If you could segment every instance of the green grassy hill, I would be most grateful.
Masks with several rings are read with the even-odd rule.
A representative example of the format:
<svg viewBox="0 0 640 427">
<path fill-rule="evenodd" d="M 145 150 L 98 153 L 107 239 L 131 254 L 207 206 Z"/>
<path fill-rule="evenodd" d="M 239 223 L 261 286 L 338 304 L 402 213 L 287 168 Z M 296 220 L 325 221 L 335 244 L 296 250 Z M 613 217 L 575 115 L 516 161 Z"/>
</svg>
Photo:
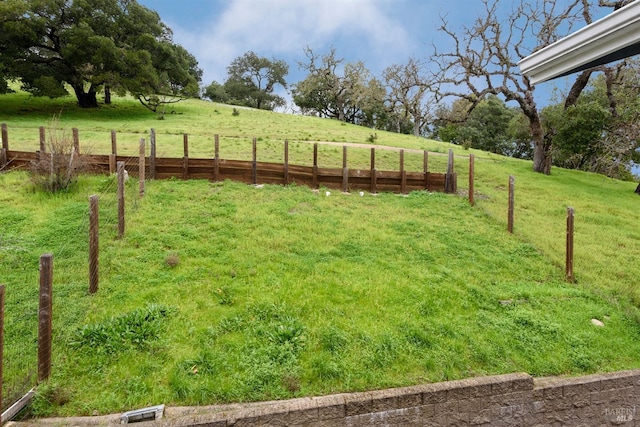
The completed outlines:
<svg viewBox="0 0 640 427">
<path fill-rule="evenodd" d="M 35 415 L 73 415 L 121 411 L 160 403 L 183 405 L 282 398 L 388 387 L 524 370 L 536 376 L 569 375 L 632 368 L 640 366 L 638 265 L 640 202 L 632 184 L 581 172 L 553 169 L 551 177 L 533 173 L 530 163 L 476 151 L 476 206 L 471 207 L 463 196 L 416 192 L 406 196 L 313 192 L 301 186 L 256 188 L 237 183 L 175 180 L 148 182 L 146 197 L 138 198 L 134 179 L 128 182 L 126 235 L 116 240 L 115 180 L 109 176 L 82 177 L 72 192 L 50 196 L 34 190 L 25 172 L 0 173 L 0 283 L 7 284 L 5 375 L 13 385 L 35 364 L 38 258 L 44 252 L 54 253 L 54 362 L 52 379 L 42 386 L 33 407 Z M 174 105 L 175 112 L 160 120 L 132 100 L 120 99 L 112 106 L 89 111 L 76 109 L 72 99 L 39 101 L 20 93 L 0 96 L 0 122 L 8 123 L 11 149 L 36 150 L 38 129 L 61 111 L 62 126 L 80 128 L 81 145 L 99 153 L 110 148 L 109 130 L 118 130 L 119 148 L 135 153 L 137 141 L 153 127 L 158 134 L 159 155 L 182 155 L 182 133 L 190 134 L 190 157 L 211 157 L 214 134 L 220 134 L 222 158 L 249 158 L 253 136 L 259 139 L 259 158 L 276 161 L 282 157 L 282 141 L 291 141 L 291 163 L 310 164 L 311 142 L 366 143 L 373 130 L 326 120 L 244 109 L 235 117 L 231 107 L 192 100 Z M 99 293 L 88 296 L 87 248 L 88 195 L 100 194 L 101 249 Z M 469 151 L 434 141 L 377 131 L 376 144 L 444 153 L 454 147 L 460 192 L 465 192 Z M 563 283 L 566 206 L 576 208 L 575 284 Z M 506 233 L 508 175 L 516 176 L 515 234 Z M 342 150 L 334 146 L 321 146 L 322 166 L 340 165 Z M 349 149 L 350 167 L 368 167 L 369 149 Z M 392 169 L 397 163 L 397 153 L 389 151 L 378 160 Z M 421 171 L 422 155 L 411 153 L 407 166 Z M 433 168 L 444 167 L 444 156 L 433 155 Z M 592 317 L 605 322 L 604 328 L 591 325 Z"/>
</svg>

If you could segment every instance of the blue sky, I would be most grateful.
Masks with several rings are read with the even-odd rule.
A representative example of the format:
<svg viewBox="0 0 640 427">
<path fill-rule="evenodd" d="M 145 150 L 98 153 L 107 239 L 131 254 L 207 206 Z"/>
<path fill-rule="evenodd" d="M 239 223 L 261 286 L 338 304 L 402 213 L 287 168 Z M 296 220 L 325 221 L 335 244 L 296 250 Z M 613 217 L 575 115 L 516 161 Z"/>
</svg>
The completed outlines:
<svg viewBox="0 0 640 427">
<path fill-rule="evenodd" d="M 174 40 L 196 56 L 203 71 L 203 84 L 207 85 L 213 81 L 223 82 L 226 77 L 226 68 L 233 59 L 251 50 L 261 56 L 285 60 L 290 66 L 287 82 L 292 85 L 306 77 L 297 64 L 305 59 L 303 48 L 308 45 L 315 53 L 322 54 L 335 47 L 337 56 L 348 62 L 362 60 L 374 75 L 379 76 L 384 68 L 395 63 L 404 63 L 411 57 L 426 59 L 431 51 L 432 43 L 447 47 L 451 41 L 437 31 L 442 15 L 457 29 L 464 24 L 470 25 L 482 9 L 481 1 L 475 0 L 214 0 L 139 0 L 140 3 L 158 12 L 161 18 L 174 32 Z M 567 85 L 567 79 L 542 84 L 537 91 L 545 100 L 556 86 L 563 88 Z M 510 7 L 511 2 L 503 1 L 504 7 Z M 557 0 L 562 4 L 570 0 Z"/>
</svg>

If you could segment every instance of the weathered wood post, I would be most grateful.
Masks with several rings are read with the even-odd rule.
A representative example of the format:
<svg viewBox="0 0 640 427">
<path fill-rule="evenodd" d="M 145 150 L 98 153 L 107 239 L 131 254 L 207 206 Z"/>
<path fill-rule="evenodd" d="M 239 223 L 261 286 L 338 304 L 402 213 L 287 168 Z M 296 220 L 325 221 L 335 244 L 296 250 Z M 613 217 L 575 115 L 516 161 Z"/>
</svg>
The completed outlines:
<svg viewBox="0 0 640 427">
<path fill-rule="evenodd" d="M 39 307 L 38 348 L 38 382 L 40 383 L 48 379 L 51 373 L 52 335 L 52 293 L 53 271 L 53 254 L 43 254 L 40 258 L 39 272 L 40 274 Z"/>
<path fill-rule="evenodd" d="M 183 174 L 182 178 L 186 180 L 187 178 L 188 180 L 188 166 L 189 162 L 188 145 L 188 134 L 184 133 L 183 136 L 184 155 L 183 160 Z"/>
<path fill-rule="evenodd" d="M 3 373 L 3 359 L 4 351 L 3 353 L 4 345 L 4 316 L 5 294 L 5 285 L 0 285 L 0 415 L 2 412 L 3 405 L 2 407 Z"/>
<path fill-rule="evenodd" d="M 46 151 L 46 131 L 44 126 L 40 126 L 39 129 L 39 149 L 40 153 L 45 153 Z"/>
<path fill-rule="evenodd" d="M 90 196 L 89 225 L 89 293 L 93 294 L 98 291 L 99 281 L 99 196 L 97 195 Z"/>
<path fill-rule="evenodd" d="M 406 194 L 406 174 L 404 162 L 404 151 L 402 148 L 399 153 L 400 157 L 400 175 L 401 179 L 400 190 L 401 194 Z"/>
<path fill-rule="evenodd" d="M 429 182 L 428 159 L 428 151 L 424 149 L 423 158 L 423 163 L 424 183 L 424 188 L 425 190 L 429 190 Z"/>
<path fill-rule="evenodd" d="M 145 193 L 145 171 L 146 167 L 145 160 L 145 152 L 146 154 L 145 145 L 145 139 L 141 137 L 139 144 L 139 197 L 143 197 Z"/>
<path fill-rule="evenodd" d="M 156 176 L 156 136 L 155 129 L 151 127 L 150 132 L 150 146 L 149 169 L 149 173 L 150 179 L 155 180 Z"/>
<path fill-rule="evenodd" d="M 109 156 L 109 173 L 112 174 L 117 172 L 117 134 L 115 130 L 111 130 L 111 153 Z"/>
<path fill-rule="evenodd" d="M 288 185 L 289 183 L 289 145 L 288 140 L 285 140 L 284 147 L 284 185 Z"/>
<path fill-rule="evenodd" d="M 219 136 L 217 133 L 214 137 L 214 181 L 215 181 L 219 180 Z"/>
<path fill-rule="evenodd" d="M 72 128 L 72 132 L 73 144 L 76 155 L 79 155 L 80 153 L 79 131 L 76 127 Z"/>
<path fill-rule="evenodd" d="M 512 175 L 509 176 L 508 199 L 508 220 L 507 229 L 509 233 L 513 233 L 514 223 L 514 206 L 515 200 L 514 202 L 515 184 L 515 177 Z"/>
<path fill-rule="evenodd" d="M 117 178 L 118 182 L 117 186 L 118 208 L 118 238 L 122 238 L 124 234 L 125 230 L 125 175 L 125 163 L 122 161 L 117 161 Z"/>
<path fill-rule="evenodd" d="M 318 189 L 318 143 L 314 143 L 313 148 L 313 167 L 312 188 L 314 189 Z"/>
<path fill-rule="evenodd" d="M 372 147 L 371 150 L 370 170 L 371 178 L 371 193 L 376 195 L 377 191 L 377 174 L 375 162 L 375 149 L 376 148 Z"/>
<path fill-rule="evenodd" d="M 447 172 L 445 178 L 445 193 L 455 193 L 454 158 L 453 150 L 449 148 L 448 161 Z"/>
<path fill-rule="evenodd" d="M 9 147 L 8 138 L 8 131 L 6 122 L 5 123 L 0 124 L 0 135 L 2 142 L 0 150 L 0 169 L 4 167 L 8 162 L 8 151 Z"/>
<path fill-rule="evenodd" d="M 574 208 L 568 206 L 567 211 L 567 219 L 566 242 L 566 281 L 570 283 L 574 283 L 575 281 L 573 265 L 574 263 L 574 217 L 575 213 Z"/>
<path fill-rule="evenodd" d="M 474 206 L 474 163 L 475 161 L 474 154 L 470 154 L 469 159 L 470 159 L 469 168 L 469 202 L 471 206 Z"/>
<path fill-rule="evenodd" d="M 252 141 L 252 184 L 257 185 L 257 139 L 254 137 Z"/>
<path fill-rule="evenodd" d="M 342 191 L 345 193 L 349 192 L 348 191 L 348 176 L 347 157 L 347 145 L 343 146 L 343 171 L 342 169 L 343 174 Z"/>
<path fill-rule="evenodd" d="M 7 152 L 9 149 L 8 128 L 6 123 L 2 123 L 1 125 L 0 123 L 0 132 L 2 140 L 2 148 L 4 148 Z"/>
</svg>

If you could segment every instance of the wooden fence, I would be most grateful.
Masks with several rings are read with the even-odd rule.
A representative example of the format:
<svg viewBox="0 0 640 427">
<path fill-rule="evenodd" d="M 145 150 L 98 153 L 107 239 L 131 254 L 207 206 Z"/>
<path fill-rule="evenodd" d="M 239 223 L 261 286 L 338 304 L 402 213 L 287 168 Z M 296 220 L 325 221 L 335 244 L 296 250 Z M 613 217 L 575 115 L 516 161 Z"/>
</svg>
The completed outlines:
<svg viewBox="0 0 640 427">
<path fill-rule="evenodd" d="M 321 187 L 340 189 L 345 192 L 353 190 L 365 190 L 373 193 L 382 192 L 406 193 L 415 190 L 452 193 L 457 192 L 457 175 L 454 171 L 452 151 L 449 155 L 449 161 L 446 173 L 435 173 L 428 170 L 429 153 L 424 151 L 423 170 L 419 172 L 405 170 L 404 161 L 404 150 L 399 150 L 399 171 L 382 171 L 376 169 L 376 148 L 371 148 L 370 169 L 349 169 L 347 158 L 347 146 L 343 146 L 342 161 L 342 168 L 321 168 L 318 164 L 318 142 L 313 145 L 313 166 L 305 166 L 290 164 L 288 158 L 288 141 L 284 143 L 284 163 L 261 162 L 257 160 L 256 138 L 253 139 L 253 155 L 251 161 L 229 160 L 220 158 L 220 141 L 218 135 L 215 136 L 215 158 L 189 158 L 188 135 L 184 135 L 184 156 L 180 158 L 156 158 L 155 132 L 151 131 L 150 155 L 144 159 L 145 174 L 152 179 L 178 178 L 183 179 L 205 179 L 213 181 L 231 180 L 252 184 L 290 184 L 305 185 L 315 189 Z M 116 173 L 116 162 L 123 161 L 127 166 L 127 172 L 135 176 L 139 175 L 139 157 L 118 156 L 115 132 L 111 131 L 112 153 L 108 155 L 82 155 L 83 163 L 98 173 Z M 40 128 L 40 150 L 35 152 L 10 151 L 7 127 L 2 124 L 2 149 L 0 149 L 0 168 L 26 168 L 46 154 L 44 140 L 44 128 Z M 79 144 L 78 131 L 74 129 L 74 147 L 79 154 Z"/>
</svg>

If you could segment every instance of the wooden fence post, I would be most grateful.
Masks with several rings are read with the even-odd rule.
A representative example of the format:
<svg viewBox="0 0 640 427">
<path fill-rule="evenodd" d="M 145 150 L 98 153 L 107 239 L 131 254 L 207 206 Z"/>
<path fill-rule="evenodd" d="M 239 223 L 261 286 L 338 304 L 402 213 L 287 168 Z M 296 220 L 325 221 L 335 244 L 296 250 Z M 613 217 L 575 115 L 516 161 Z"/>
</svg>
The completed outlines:
<svg viewBox="0 0 640 427">
<path fill-rule="evenodd" d="M 470 159 L 469 168 L 469 202 L 471 206 L 474 206 L 474 163 L 475 157 L 474 159 L 474 154 L 470 154 L 469 159 Z"/>
<path fill-rule="evenodd" d="M 219 176 L 219 136 L 217 133 L 214 137 L 214 181 L 217 181 Z"/>
<path fill-rule="evenodd" d="M 40 153 L 45 153 L 46 151 L 46 134 L 45 127 L 40 125 L 39 130 L 39 149 Z"/>
<path fill-rule="evenodd" d="M 453 150 L 449 148 L 447 172 L 445 179 L 445 193 L 455 193 L 454 162 L 454 157 Z"/>
<path fill-rule="evenodd" d="M 314 143 L 313 150 L 313 169 L 312 188 L 317 190 L 318 186 L 318 143 Z"/>
<path fill-rule="evenodd" d="M 567 219 L 566 242 L 566 281 L 574 284 L 575 280 L 573 268 L 574 260 L 574 217 L 575 213 L 574 208 L 568 206 L 567 211 Z"/>
<path fill-rule="evenodd" d="M 404 163 L 404 151 L 402 148 L 400 151 L 400 167 L 401 183 L 400 190 L 401 194 L 406 194 L 406 173 Z"/>
<path fill-rule="evenodd" d="M 145 145 L 145 139 L 141 137 L 139 144 L 139 197 L 143 197 L 145 193 L 145 171 L 146 167 L 145 162 L 145 152 L 146 154 Z"/>
<path fill-rule="evenodd" d="M 428 191 L 429 189 L 429 181 L 428 160 L 428 151 L 424 149 L 423 158 L 423 163 L 424 183 L 424 189 Z"/>
<path fill-rule="evenodd" d="M 371 167 L 370 166 L 371 172 L 371 193 L 376 195 L 377 191 L 377 175 L 375 161 L 375 149 L 373 146 L 371 149 L 371 159 L 370 163 Z"/>
<path fill-rule="evenodd" d="M 514 221 L 514 204 L 515 182 L 515 177 L 512 175 L 509 176 L 508 200 L 508 220 L 507 229 L 509 233 L 513 233 Z"/>
<path fill-rule="evenodd" d="M 254 137 L 252 141 L 252 183 L 257 186 L 257 139 Z"/>
<path fill-rule="evenodd" d="M 347 156 L 347 146 L 343 146 L 343 176 L 342 191 L 345 193 L 349 192 L 348 191 L 348 177 Z"/>
<path fill-rule="evenodd" d="M 188 179 L 188 165 L 189 161 L 188 148 L 188 134 L 184 133 L 183 136 L 184 153 L 183 162 L 183 179 Z"/>
<path fill-rule="evenodd" d="M 288 185 L 289 183 L 289 145 L 288 140 L 285 140 L 284 147 L 284 185 Z"/>
<path fill-rule="evenodd" d="M 52 335 L 52 293 L 53 271 L 53 254 L 43 254 L 40 258 L 39 272 L 40 276 L 39 311 L 38 344 L 38 382 L 40 383 L 48 379 L 51 373 Z"/>
<path fill-rule="evenodd" d="M 77 156 L 78 155 L 80 154 L 79 132 L 78 128 L 74 128 L 76 127 L 72 128 L 72 133 L 74 149 Z"/>
<path fill-rule="evenodd" d="M 151 127 L 150 132 L 150 146 L 149 169 L 149 173 L 150 179 L 155 180 L 156 176 L 156 136 L 155 129 Z"/>
<path fill-rule="evenodd" d="M 122 161 L 117 161 L 117 178 L 118 182 L 117 186 L 118 208 L 118 238 L 122 238 L 124 234 L 125 230 L 125 188 L 124 181 L 125 163 Z"/>
<path fill-rule="evenodd" d="M 112 174 L 117 172 L 117 135 L 115 130 L 111 130 L 111 153 L 109 156 L 109 173 Z"/>
<path fill-rule="evenodd" d="M 99 281 L 99 196 L 97 195 L 90 196 L 89 227 L 89 293 L 93 294 L 98 291 Z"/>
<path fill-rule="evenodd" d="M 3 411 L 2 401 L 3 381 L 3 372 L 4 338 L 4 316 L 5 294 L 5 285 L 0 285 L 0 415 Z"/>
<path fill-rule="evenodd" d="M 8 132 L 6 123 L 2 123 L 0 126 L 0 135 L 2 143 L 0 150 L 0 170 L 8 163 L 8 150 L 9 146 L 8 141 Z"/>
<path fill-rule="evenodd" d="M 9 149 L 8 130 L 7 124 L 6 123 L 2 123 L 1 125 L 0 123 L 0 130 L 2 142 L 2 148 L 4 148 L 8 153 Z"/>
</svg>

